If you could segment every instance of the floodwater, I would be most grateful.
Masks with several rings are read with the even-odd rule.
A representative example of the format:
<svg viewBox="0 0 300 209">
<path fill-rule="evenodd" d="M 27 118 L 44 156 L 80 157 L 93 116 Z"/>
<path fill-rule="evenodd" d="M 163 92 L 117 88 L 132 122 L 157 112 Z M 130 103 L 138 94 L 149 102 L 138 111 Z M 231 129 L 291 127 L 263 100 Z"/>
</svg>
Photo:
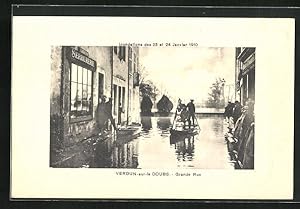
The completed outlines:
<svg viewBox="0 0 300 209">
<path fill-rule="evenodd" d="M 172 117 L 141 117 L 142 131 L 139 137 L 130 140 L 120 139 L 108 139 L 98 144 L 96 148 L 94 157 L 90 167 L 111 168 L 151 168 L 156 169 L 163 168 L 167 169 L 172 168 L 186 168 L 209 169 L 234 169 L 233 165 L 230 161 L 224 136 L 224 128 L 223 117 L 219 116 L 201 117 L 197 116 L 197 120 L 201 129 L 197 135 L 193 136 L 181 136 L 175 137 L 171 136 L 169 131 L 172 124 Z"/>
</svg>

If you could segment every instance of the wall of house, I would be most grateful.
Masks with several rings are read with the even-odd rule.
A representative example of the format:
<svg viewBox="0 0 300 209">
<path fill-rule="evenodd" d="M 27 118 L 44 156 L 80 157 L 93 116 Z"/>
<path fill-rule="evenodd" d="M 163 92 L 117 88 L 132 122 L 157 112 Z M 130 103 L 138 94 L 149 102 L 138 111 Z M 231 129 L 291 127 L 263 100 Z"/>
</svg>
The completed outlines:
<svg viewBox="0 0 300 209">
<path fill-rule="evenodd" d="M 95 115 L 98 103 L 98 73 L 104 74 L 104 94 L 110 97 L 111 95 L 111 83 L 112 61 L 112 52 L 111 47 L 80 47 L 89 53 L 89 58 L 95 60 L 97 64 L 96 70 L 93 74 L 92 92 L 93 98 L 92 113 L 92 118 L 88 120 L 75 122 L 70 120 L 70 77 L 71 63 L 67 56 L 67 47 L 52 47 L 51 52 L 51 86 L 50 93 L 51 107 L 50 111 L 51 115 L 51 129 L 54 132 L 60 132 L 54 129 L 61 128 L 60 139 L 62 139 L 62 147 L 70 146 L 75 143 L 98 133 L 99 131 L 97 127 Z"/>
<path fill-rule="evenodd" d="M 140 99 L 139 90 L 139 86 L 133 86 L 133 81 L 130 82 L 132 90 L 132 98 L 131 105 L 132 103 L 131 114 L 131 122 L 136 123 L 140 123 Z M 133 47 L 133 49 L 137 55 L 138 58 L 139 56 L 139 48 L 137 47 Z M 136 72 L 138 72 L 139 66 L 139 58 L 137 61 L 137 67 Z"/>
<path fill-rule="evenodd" d="M 50 157 L 50 161 L 53 162 L 58 149 L 59 150 L 64 146 L 63 139 L 63 120 L 61 112 L 62 97 L 61 93 L 62 77 L 62 48 L 61 46 L 51 46 L 51 53 L 50 57 L 51 61 L 50 72 L 51 77 L 50 80 L 50 148 L 51 152 Z"/>
<path fill-rule="evenodd" d="M 139 105 L 139 86 L 133 86 L 133 70 L 131 74 L 128 73 L 128 47 L 126 47 L 126 55 L 125 60 L 120 60 L 119 56 L 113 52 L 113 47 L 107 47 L 85 46 L 79 47 L 88 53 L 88 57 L 96 61 L 96 70 L 93 74 L 92 89 L 92 98 L 93 102 L 92 109 L 92 116 L 90 119 L 74 121 L 70 117 L 70 109 L 71 101 L 70 94 L 71 90 L 70 77 L 71 65 L 72 63 L 68 57 L 67 52 L 70 47 L 63 46 L 53 46 L 51 49 L 51 76 L 50 99 L 51 104 L 50 107 L 51 140 L 52 144 L 59 144 L 58 147 L 68 147 L 86 138 L 88 138 L 99 133 L 96 121 L 95 115 L 98 103 L 99 96 L 98 92 L 99 88 L 99 73 L 104 74 L 104 83 L 103 94 L 109 98 L 114 96 L 112 90 L 113 89 L 112 82 L 119 87 L 124 87 L 125 90 L 124 95 L 125 100 L 123 106 L 124 113 L 122 113 L 122 124 L 140 123 L 139 114 L 140 110 Z M 135 51 L 138 57 L 138 47 Z M 113 115 L 117 120 L 117 114 Z"/>
<path fill-rule="evenodd" d="M 112 97 L 111 96 L 111 87 L 112 89 L 111 83 L 112 63 L 112 47 L 100 47 L 88 46 L 84 46 L 83 49 L 89 52 L 90 57 L 96 61 L 97 63 L 97 73 L 101 73 L 104 74 L 104 95 L 108 98 Z M 98 85 L 94 87 L 96 88 L 94 94 L 98 94 Z M 97 75 L 94 81 L 98 84 L 99 83 L 98 79 L 98 75 Z M 94 95 L 97 96 L 99 95 Z"/>
<path fill-rule="evenodd" d="M 127 58 L 128 54 L 126 52 L 125 60 L 120 60 L 119 56 L 117 54 L 113 53 L 113 84 L 118 86 L 119 87 L 124 87 L 125 89 L 125 101 L 123 107 L 124 112 L 121 114 L 121 118 L 122 124 L 126 124 L 127 120 L 127 116 L 128 112 L 127 107 L 128 103 L 127 98 L 128 100 L 128 65 Z M 116 104 L 113 100 L 113 109 L 115 109 L 115 111 L 113 111 L 114 116 L 117 120 L 118 114 L 118 105 L 119 101 L 116 101 Z M 119 95 L 119 90 L 118 90 L 116 98 L 118 99 L 119 98 L 118 93 Z"/>
<path fill-rule="evenodd" d="M 50 102 L 51 100 L 50 109 L 50 113 L 51 115 L 60 114 L 60 108 L 61 84 L 62 64 L 62 47 L 60 46 L 52 46 L 51 49 L 51 66 L 50 95 Z"/>
</svg>

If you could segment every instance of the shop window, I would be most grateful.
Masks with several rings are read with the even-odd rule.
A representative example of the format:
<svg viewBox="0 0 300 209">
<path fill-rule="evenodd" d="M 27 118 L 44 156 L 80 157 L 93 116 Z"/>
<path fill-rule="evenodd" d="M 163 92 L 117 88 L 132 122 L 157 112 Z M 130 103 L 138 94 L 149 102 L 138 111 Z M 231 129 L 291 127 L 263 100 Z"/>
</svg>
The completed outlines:
<svg viewBox="0 0 300 209">
<path fill-rule="evenodd" d="M 81 66 L 76 64 L 72 63 L 71 68 L 71 87 L 70 85 L 71 91 L 71 108 L 70 115 L 71 119 L 78 118 L 85 116 L 92 116 L 92 106 L 93 108 L 92 99 L 92 87 L 93 73 L 92 71 Z"/>
</svg>

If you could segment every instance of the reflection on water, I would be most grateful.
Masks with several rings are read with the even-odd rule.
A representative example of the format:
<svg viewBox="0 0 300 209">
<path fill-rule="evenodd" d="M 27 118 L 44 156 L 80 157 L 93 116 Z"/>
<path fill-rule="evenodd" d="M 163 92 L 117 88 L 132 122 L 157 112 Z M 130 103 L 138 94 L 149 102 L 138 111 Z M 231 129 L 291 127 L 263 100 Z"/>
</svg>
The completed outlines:
<svg viewBox="0 0 300 209">
<path fill-rule="evenodd" d="M 157 120 L 157 125 L 159 129 L 164 130 L 169 130 L 169 128 L 170 128 L 172 124 L 171 123 L 171 119 L 168 117 L 158 117 Z"/>
<path fill-rule="evenodd" d="M 151 117 L 149 117 L 143 116 L 142 118 L 141 116 L 141 121 L 142 127 L 144 131 L 148 131 L 148 130 L 152 129 L 152 124 Z"/>
<path fill-rule="evenodd" d="M 141 117 L 142 129 L 140 136 L 135 139 L 108 139 L 98 144 L 95 150 L 94 160 L 89 167 L 114 168 L 233 168 L 229 163 L 227 150 L 223 135 L 223 117 L 198 118 L 201 129 L 200 134 L 193 136 L 170 136 L 170 127 L 172 126 L 171 117 Z"/>
<path fill-rule="evenodd" d="M 171 135 L 170 138 L 170 144 L 173 145 L 174 143 L 174 147 L 176 151 L 177 159 L 179 161 L 191 161 L 193 160 L 194 152 L 194 136 L 175 136 Z"/>
<path fill-rule="evenodd" d="M 90 167 L 113 168 L 137 168 L 138 166 L 138 140 L 126 141 L 112 139 L 108 139 L 104 141 L 97 144 L 95 151 L 94 160 L 92 164 Z"/>
</svg>

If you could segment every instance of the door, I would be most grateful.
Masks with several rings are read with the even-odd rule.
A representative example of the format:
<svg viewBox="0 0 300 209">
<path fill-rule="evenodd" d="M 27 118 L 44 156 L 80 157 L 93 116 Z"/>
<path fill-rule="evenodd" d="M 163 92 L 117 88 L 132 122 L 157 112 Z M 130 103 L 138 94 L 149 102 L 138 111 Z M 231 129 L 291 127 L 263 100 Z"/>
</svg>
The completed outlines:
<svg viewBox="0 0 300 209">
<path fill-rule="evenodd" d="M 98 76 L 98 82 L 99 80 L 98 85 L 98 101 L 99 103 L 99 99 L 103 96 L 104 92 L 104 75 L 101 73 L 99 73 Z"/>
</svg>

